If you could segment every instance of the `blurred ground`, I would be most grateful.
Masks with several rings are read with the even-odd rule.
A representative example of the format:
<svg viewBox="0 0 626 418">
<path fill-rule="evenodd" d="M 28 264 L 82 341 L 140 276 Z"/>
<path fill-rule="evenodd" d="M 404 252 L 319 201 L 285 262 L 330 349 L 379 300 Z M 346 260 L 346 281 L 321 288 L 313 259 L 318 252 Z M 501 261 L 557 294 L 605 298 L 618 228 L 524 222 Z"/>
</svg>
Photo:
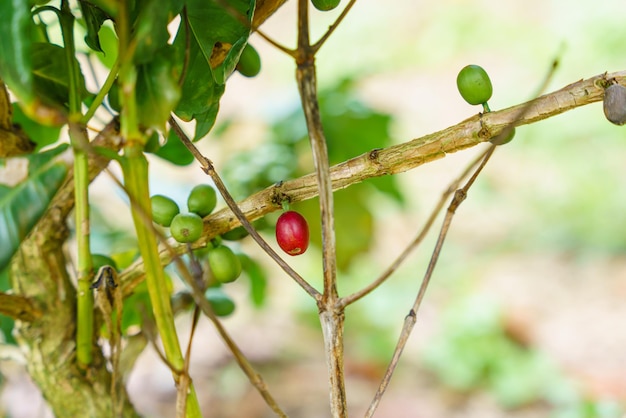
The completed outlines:
<svg viewBox="0 0 626 418">
<path fill-rule="evenodd" d="M 620 417 L 626 404 L 626 331 L 624 327 L 626 288 L 626 167 L 626 131 L 607 123 L 598 103 L 519 130 L 513 143 L 499 149 L 456 216 L 436 273 L 401 363 L 376 416 L 437 418 L 452 417 Z M 318 60 L 322 88 L 342 77 L 359 78 L 359 95 L 368 103 L 395 116 L 393 136 L 398 143 L 445 128 L 478 112 L 460 99 L 454 83 L 457 71 L 469 62 L 482 65 L 491 75 L 495 93 L 489 105 L 495 110 L 530 99 L 557 55 L 560 64 L 548 88 L 548 92 L 584 77 L 626 68 L 624 49 L 626 4 L 620 1 L 570 3 L 564 0 L 511 2 L 449 0 L 435 3 L 410 0 L 383 2 L 360 0 L 347 20 L 322 50 Z M 238 344 L 262 374 L 276 398 L 291 417 L 328 417 L 327 378 L 314 306 L 283 273 L 271 270 L 268 306 L 259 312 L 248 307 L 246 283 L 235 283 L 229 290 L 239 303 L 236 314 L 224 322 Z M 435 233 L 384 287 L 346 312 L 346 378 L 351 416 L 362 416 L 375 391 L 427 263 Z M 402 209 L 377 195 L 375 248 L 339 279 L 345 292 L 371 281 L 409 242 L 446 186 L 479 150 L 468 150 L 398 176 L 409 203 Z M 298 102 L 290 60 L 256 37 L 252 39 L 263 60 L 262 74 L 254 80 L 234 75 L 223 98 L 221 120 L 237 117 L 238 123 L 229 134 L 249 148 L 262 139 L 267 125 Z M 193 345 L 192 372 L 207 418 L 274 416 L 244 378 L 210 325 L 202 320 Z M 150 349 L 143 354 L 128 384 L 133 401 L 148 418 L 174 417 L 175 392 L 169 372 Z M 9 417 L 47 417 L 44 404 L 17 365 L 1 365 L 9 380 L 0 397 Z M 491 359 L 474 345 L 456 346 L 450 341 L 481 341 L 481 334 L 463 334 L 463 330 L 482 323 L 491 324 L 498 343 L 503 335 L 518 345 L 510 365 Z M 205 180 L 198 168 L 174 169 L 156 163 L 154 193 L 164 191 L 181 201 L 187 190 L 173 188 L 182 180 L 191 185 Z M 292 46 L 295 27 L 292 1 L 263 27 L 266 33 Z M 219 167 L 236 148 L 227 138 L 207 138 L 199 146 Z M 477 360 L 488 366 L 490 379 L 505 376 L 513 382 L 482 381 L 468 390 L 459 388 Z M 116 215 L 125 204 L 112 202 L 110 183 L 100 178 L 94 195 Z M 320 268 L 315 250 L 293 265 L 307 277 L 317 277 Z M 333 13 L 313 16 L 318 35 L 332 22 Z M 271 269 L 273 265 L 247 240 L 241 247 Z M 450 357 L 437 361 L 431 352 L 451 350 Z M 188 335 L 188 318 L 180 317 L 181 335 Z M 524 361 L 538 372 L 524 374 Z M 525 392 L 514 387 L 528 380 Z M 518 402 L 523 394 L 531 397 L 528 402 Z"/>
</svg>

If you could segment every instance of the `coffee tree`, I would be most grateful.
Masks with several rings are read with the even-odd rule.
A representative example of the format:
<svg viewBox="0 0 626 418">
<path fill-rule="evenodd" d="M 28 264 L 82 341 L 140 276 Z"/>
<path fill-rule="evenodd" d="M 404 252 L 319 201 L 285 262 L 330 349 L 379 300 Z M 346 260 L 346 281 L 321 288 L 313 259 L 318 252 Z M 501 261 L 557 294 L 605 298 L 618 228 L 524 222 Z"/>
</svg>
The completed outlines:
<svg viewBox="0 0 626 418">
<path fill-rule="evenodd" d="M 446 129 L 394 145 L 384 143 L 356 156 L 351 153 L 332 165 L 328 153 L 351 148 L 349 144 L 328 143 L 327 137 L 333 128 L 323 116 L 327 103 L 317 93 L 316 58 L 357 2 L 297 0 L 297 47 L 290 48 L 263 33 L 263 22 L 284 4 L 284 0 L 52 1 L 3 1 L 0 5 L 0 119 L 0 239 L 0 268 L 9 275 L 0 298 L 0 313 L 16 321 L 2 323 L 6 339 L 13 339 L 26 358 L 28 372 L 57 416 L 138 416 L 123 385 L 142 349 L 152 342 L 170 371 L 177 390 L 176 415 L 199 418 L 202 414 L 190 364 L 190 345 L 182 346 L 173 315 L 191 309 L 193 330 L 201 314 L 209 318 L 243 372 L 276 416 L 288 415 L 220 319 L 233 313 L 235 305 L 221 286 L 258 267 L 246 254 L 234 254 L 230 242 L 249 236 L 316 305 L 322 330 L 329 386 L 330 416 L 343 417 L 348 414 L 344 369 L 344 323 L 347 309 L 384 284 L 425 238 L 441 212 L 445 213 L 432 255 L 385 372 L 365 416 L 373 416 L 388 387 L 412 331 L 454 215 L 497 148 L 513 140 L 516 129 L 603 99 L 605 116 L 614 124 L 623 125 L 626 113 L 625 72 L 597 74 L 548 93 L 544 89 L 558 63 L 558 58 L 530 101 L 496 111 L 486 105 L 494 90 L 487 71 L 475 63 L 459 70 L 457 83 L 460 95 L 471 105 L 482 105 L 472 117 Z M 254 31 L 295 62 L 295 76 L 315 173 L 302 174 L 292 167 L 284 170 L 294 178 L 270 179 L 260 174 L 248 183 L 225 185 L 219 168 L 195 146 L 210 134 L 219 111 L 219 103 L 232 73 L 255 76 L 262 66 L 259 54 L 247 41 Z M 337 291 L 338 272 L 348 256 L 337 249 L 335 233 L 338 216 L 354 216 L 354 201 L 339 200 L 332 192 L 378 178 L 384 181 L 449 154 L 486 143 L 486 149 L 450 184 L 421 230 L 383 273 L 361 289 L 345 295 Z M 97 175 L 108 176 L 127 197 L 139 250 L 136 258 L 115 260 L 112 254 L 93 254 L 91 242 L 92 221 L 89 185 Z M 207 175 L 207 183 L 193 189 L 184 208 L 167 196 L 151 194 L 149 160 L 157 156 L 176 165 L 195 164 Z M 302 257 L 316 232 L 320 231 L 322 284 L 319 289 L 290 265 L 293 255 Z M 336 20 L 319 39 L 312 39 L 309 26 L 311 5 L 320 11 L 343 7 Z M 268 243 L 262 221 L 271 212 L 283 212 L 276 225 L 276 244 Z M 294 207 L 315 197 L 319 198 L 315 225 Z M 164 267 L 174 264 L 186 290 L 173 294 L 171 280 Z M 64 247 L 73 234 L 76 258 L 70 261 Z M 388 194 L 398 193 L 388 182 L 376 186 Z M 217 191 L 228 207 L 215 212 Z M 114 164 L 121 168 L 121 179 L 106 168 Z M 299 148 L 290 147 L 295 160 Z M 131 336 L 130 328 L 142 330 Z"/>
</svg>

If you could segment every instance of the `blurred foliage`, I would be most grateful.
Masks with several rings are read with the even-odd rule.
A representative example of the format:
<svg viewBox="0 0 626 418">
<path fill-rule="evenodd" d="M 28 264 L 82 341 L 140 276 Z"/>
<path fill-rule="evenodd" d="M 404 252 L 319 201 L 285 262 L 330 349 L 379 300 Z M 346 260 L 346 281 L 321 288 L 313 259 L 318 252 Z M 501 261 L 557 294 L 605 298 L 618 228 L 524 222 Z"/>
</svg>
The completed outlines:
<svg viewBox="0 0 626 418">
<path fill-rule="evenodd" d="M 12 332 L 14 324 L 14 320 L 11 318 L 0 314 L 0 344 L 3 342 L 10 344 L 17 344 L 13 336 L 12 337 Z M 4 269 L 0 271 L 0 292 L 5 292 L 11 288 L 8 272 L 8 269 Z"/>
<path fill-rule="evenodd" d="M 43 152 L 22 157 L 0 159 L 0 168 L 14 167 L 12 175 L 6 177 L 6 181 L 12 184 L 0 183 L 0 235 L 3 241 L 0 250 L 0 270 L 5 268 L 21 243 L 44 213 L 48 205 L 63 182 L 68 170 L 66 164 L 55 159 L 68 148 L 67 144 L 62 144 L 56 148 Z"/>
<path fill-rule="evenodd" d="M 223 173 L 231 191 L 237 198 L 242 198 L 273 184 L 307 174 L 313 171 L 312 161 L 304 116 L 299 106 L 272 125 L 267 140 L 249 150 L 240 152 L 232 156 L 225 166 Z M 336 164 L 378 148 L 388 147 L 392 144 L 389 131 L 392 120 L 391 115 L 379 112 L 357 98 L 354 80 L 344 79 L 336 85 L 321 91 L 319 95 L 320 111 L 327 139 L 330 164 Z M 372 246 L 373 216 L 374 206 L 370 197 L 375 193 L 384 196 L 401 205 L 406 202 L 394 176 L 386 176 L 368 180 L 335 193 L 335 222 L 337 242 L 337 265 L 342 270 L 346 270 L 357 255 L 367 252 Z M 309 222 L 312 244 L 321 247 L 321 229 L 318 198 L 292 205 L 293 209 L 302 213 Z"/>
<path fill-rule="evenodd" d="M 546 403 L 554 407 L 554 417 L 619 417 L 624 412 L 615 403 L 582 399 L 580 393 L 551 360 L 535 349 L 508 332 L 503 310 L 496 302 L 480 295 L 467 295 L 450 304 L 445 312 L 440 331 L 425 347 L 423 363 L 427 369 L 434 373 L 443 385 L 462 393 L 469 393 L 479 390 L 489 391 L 505 409 L 521 408 L 538 403 Z"/>
</svg>

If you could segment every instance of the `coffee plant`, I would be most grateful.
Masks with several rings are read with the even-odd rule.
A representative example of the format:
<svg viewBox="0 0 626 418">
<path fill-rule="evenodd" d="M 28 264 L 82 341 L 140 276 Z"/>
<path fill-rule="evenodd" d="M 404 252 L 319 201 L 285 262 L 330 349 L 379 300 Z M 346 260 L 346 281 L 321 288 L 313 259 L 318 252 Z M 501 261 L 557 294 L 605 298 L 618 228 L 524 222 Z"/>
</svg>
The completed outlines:
<svg viewBox="0 0 626 418">
<path fill-rule="evenodd" d="M 297 30 L 294 48 L 264 32 L 264 22 L 285 5 L 286 0 L 12 0 L 0 1 L 0 272 L 0 316 L 5 343 L 18 348 L 36 385 L 57 417 L 133 417 L 141 415 L 128 396 L 126 382 L 140 354 L 150 345 L 171 372 L 177 417 L 213 416 L 202 404 L 193 366 L 191 346 L 201 317 L 207 319 L 228 348 L 229 354 L 264 402 L 267 412 L 282 417 L 297 414 L 284 408 L 247 353 L 252 347 L 240 346 L 223 320 L 264 305 L 272 280 L 297 287 L 315 309 L 323 343 L 329 398 L 327 417 L 347 417 L 350 404 L 346 385 L 344 329 L 353 309 L 365 309 L 398 270 L 442 220 L 417 287 L 402 291 L 412 296 L 395 345 L 387 347 L 385 368 L 376 374 L 377 388 L 362 408 L 366 417 L 374 416 L 402 359 L 456 213 L 468 197 L 497 150 L 510 142 L 520 128 L 602 100 L 606 119 L 617 126 L 626 123 L 626 71 L 590 74 L 553 92 L 547 89 L 559 65 L 559 55 L 545 65 L 544 79 L 524 88 L 528 100 L 499 110 L 486 104 L 501 88 L 488 65 L 470 64 L 451 71 L 450 82 L 470 105 L 482 105 L 481 112 L 466 104 L 468 118 L 445 129 L 414 139 L 390 139 L 392 117 L 354 98 L 355 80 L 336 80 L 332 87 L 318 88 L 317 59 L 332 59 L 320 53 L 358 7 L 355 0 L 298 0 L 293 23 Z M 218 167 L 202 145 L 223 135 L 216 123 L 226 87 L 237 74 L 253 78 L 264 71 L 263 56 L 248 42 L 253 34 L 293 61 L 300 108 L 275 117 L 271 138 L 247 148 L 243 145 Z M 368 278 L 367 284 L 347 293 L 338 282 L 373 246 L 376 222 L 371 209 L 384 197 L 403 206 L 407 203 L 396 176 L 473 146 L 479 155 L 449 184 L 433 210 L 382 273 Z M 485 382 L 501 391 L 495 371 L 509 365 L 494 358 L 499 351 L 537 371 L 542 363 L 512 342 L 500 323 L 485 324 L 492 345 L 476 346 L 474 329 L 465 323 L 454 336 L 463 349 L 435 343 L 427 356 L 428 367 L 440 376 L 463 376 L 462 391 Z M 101 253 L 92 245 L 101 221 L 89 187 L 98 176 L 107 178 L 127 204 L 136 251 Z M 154 160 L 182 169 L 193 164 L 205 178 L 201 184 L 175 184 L 186 196 L 153 194 Z M 333 20 L 320 37 L 313 40 L 310 20 L 321 17 Z M 175 315 L 186 315 L 191 327 L 189 341 L 184 345 Z M 295 267 L 306 257 L 319 267 L 319 278 Z M 250 286 L 249 298 L 242 302 L 230 295 L 237 286 Z M 480 366 L 467 366 L 463 352 L 480 360 Z M 266 262 L 274 264 L 279 274 L 266 275 Z M 405 91 L 427 101 L 427 93 Z M 353 48 L 368 48 L 365 41 Z"/>
</svg>

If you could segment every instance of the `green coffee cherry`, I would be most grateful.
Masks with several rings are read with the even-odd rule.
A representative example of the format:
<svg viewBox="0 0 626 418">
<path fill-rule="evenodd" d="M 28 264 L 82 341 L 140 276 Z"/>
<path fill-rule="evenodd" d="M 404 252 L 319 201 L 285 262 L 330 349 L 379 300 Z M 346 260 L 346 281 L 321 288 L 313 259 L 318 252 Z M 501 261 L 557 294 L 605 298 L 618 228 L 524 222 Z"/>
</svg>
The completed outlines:
<svg viewBox="0 0 626 418">
<path fill-rule="evenodd" d="M 181 243 L 190 243 L 196 241 L 201 237 L 203 229 L 203 222 L 201 217 L 194 213 L 178 213 L 171 222 L 170 227 L 171 236 Z"/>
<path fill-rule="evenodd" d="M 170 198 L 166 196 L 160 195 L 155 195 L 151 197 L 151 202 L 153 221 L 159 225 L 166 227 L 169 227 L 173 219 L 179 212 L 179 208 L 175 201 Z"/>
<path fill-rule="evenodd" d="M 247 77 L 252 77 L 256 76 L 260 72 L 261 66 L 261 60 L 259 55 L 255 48 L 248 44 L 244 48 L 242 52 L 238 63 L 236 69 L 243 75 Z"/>
<path fill-rule="evenodd" d="M 208 258 L 208 262 L 214 279 L 220 283 L 228 283 L 237 279 L 240 275 L 242 271 L 242 266 L 240 260 L 232 251 L 229 247 L 222 245 L 218 245 L 217 247 L 209 251 Z"/>
<path fill-rule="evenodd" d="M 341 0 L 311 0 L 315 8 L 321 11 L 327 11 L 331 10 L 335 8 L 339 5 L 340 1 Z"/>
<path fill-rule="evenodd" d="M 216 316 L 224 317 L 229 315 L 233 313 L 235 309 L 235 303 L 221 288 L 217 287 L 208 288 L 205 292 L 205 297 L 210 304 Z"/>
<path fill-rule="evenodd" d="M 194 187 L 188 196 L 187 205 L 189 211 L 203 217 L 208 215 L 215 209 L 217 202 L 217 197 L 215 189 L 209 185 L 202 184 Z"/>
<path fill-rule="evenodd" d="M 475 65 L 468 65 L 461 70 L 457 77 L 457 86 L 461 95 L 469 104 L 473 105 L 486 104 L 491 97 L 493 91 L 490 79 L 486 72 L 482 67 Z"/>
<path fill-rule="evenodd" d="M 514 137 L 516 132 L 515 133 L 515 128 L 511 128 L 510 131 L 505 133 L 504 131 L 499 134 L 491 139 L 490 142 L 495 145 L 502 145 L 506 144 L 511 141 Z"/>
</svg>

